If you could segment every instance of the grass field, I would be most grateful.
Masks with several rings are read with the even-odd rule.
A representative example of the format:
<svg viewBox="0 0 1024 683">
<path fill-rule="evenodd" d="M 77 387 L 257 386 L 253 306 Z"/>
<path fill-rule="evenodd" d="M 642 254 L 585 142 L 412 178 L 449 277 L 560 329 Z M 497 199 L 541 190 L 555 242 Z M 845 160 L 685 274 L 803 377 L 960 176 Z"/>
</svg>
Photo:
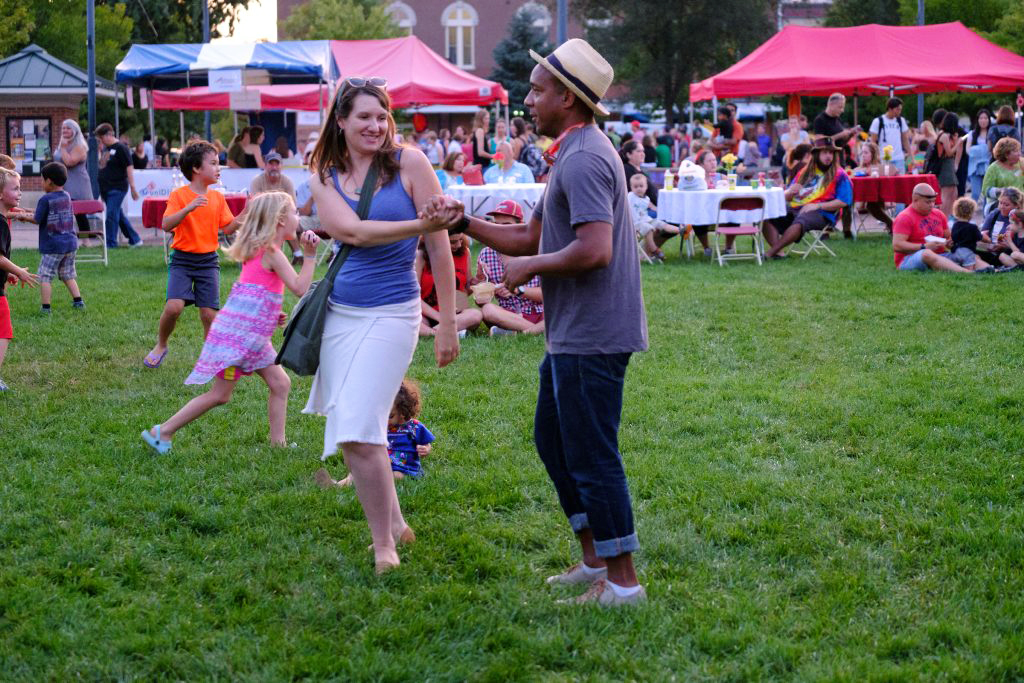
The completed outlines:
<svg viewBox="0 0 1024 683">
<path fill-rule="evenodd" d="M 410 372 L 425 391 L 423 421 L 439 436 L 423 480 L 400 482 L 402 504 L 420 540 L 402 551 L 403 566 L 382 579 L 374 577 L 367 528 L 353 492 L 323 492 L 312 484 L 322 442 L 322 421 L 300 413 L 310 381 L 294 380 L 287 435 L 297 449 L 269 448 L 263 383 L 243 381 L 231 403 L 177 434 L 171 455 L 159 458 L 142 445 L 138 432 L 168 416 L 200 389 L 181 385 L 202 345 L 198 318 L 187 310 L 161 370 L 142 368 L 163 299 L 164 271 L 158 250 L 116 251 L 110 267 L 79 266 L 87 311 L 75 315 L 63 290 L 56 289 L 53 316 L 41 318 L 34 290 L 10 293 L 16 335 L 1 373 L 12 389 L 0 403 L 0 680 L 202 680 L 557 681 L 935 680 L 1008 681 L 1024 679 L 1024 378 L 1020 371 L 1022 275 L 960 277 L 895 273 L 886 243 L 877 237 L 834 244 L 840 258 L 717 266 L 677 260 L 643 269 L 652 351 L 634 357 L 627 379 L 621 445 L 631 482 L 642 550 L 636 557 L 650 604 L 626 612 L 559 608 L 542 578 L 576 560 L 575 548 L 530 438 L 541 339 L 469 337 L 456 364 L 438 371 L 428 345 L 421 345 Z M 21 250 L 12 259 L 35 270 L 39 255 Z M 226 264 L 222 284 L 225 295 L 239 270 Z"/>
</svg>

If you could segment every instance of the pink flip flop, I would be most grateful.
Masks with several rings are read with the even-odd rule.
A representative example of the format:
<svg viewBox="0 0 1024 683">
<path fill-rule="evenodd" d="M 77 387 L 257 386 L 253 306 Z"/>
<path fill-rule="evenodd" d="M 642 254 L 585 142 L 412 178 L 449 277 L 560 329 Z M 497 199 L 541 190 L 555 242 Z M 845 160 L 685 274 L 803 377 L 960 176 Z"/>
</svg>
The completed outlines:
<svg viewBox="0 0 1024 683">
<path fill-rule="evenodd" d="M 153 369 L 159 368 L 167 355 L 169 349 L 165 349 L 160 355 L 155 357 L 150 353 L 144 358 L 143 363 L 145 367 Z"/>
</svg>

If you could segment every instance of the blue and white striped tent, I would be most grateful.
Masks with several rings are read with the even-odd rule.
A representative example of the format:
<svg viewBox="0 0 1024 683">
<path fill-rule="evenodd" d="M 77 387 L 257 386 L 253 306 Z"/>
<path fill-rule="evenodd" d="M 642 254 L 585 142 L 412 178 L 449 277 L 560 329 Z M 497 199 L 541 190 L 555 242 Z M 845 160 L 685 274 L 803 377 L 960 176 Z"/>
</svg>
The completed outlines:
<svg viewBox="0 0 1024 683">
<path fill-rule="evenodd" d="M 174 90 L 187 87 L 208 85 L 208 71 L 222 69 L 242 69 L 248 74 L 246 79 L 271 84 L 332 82 L 339 76 L 328 40 L 312 41 L 289 41 L 274 43 L 232 44 L 134 44 L 115 70 L 116 83 L 162 90 Z"/>
</svg>

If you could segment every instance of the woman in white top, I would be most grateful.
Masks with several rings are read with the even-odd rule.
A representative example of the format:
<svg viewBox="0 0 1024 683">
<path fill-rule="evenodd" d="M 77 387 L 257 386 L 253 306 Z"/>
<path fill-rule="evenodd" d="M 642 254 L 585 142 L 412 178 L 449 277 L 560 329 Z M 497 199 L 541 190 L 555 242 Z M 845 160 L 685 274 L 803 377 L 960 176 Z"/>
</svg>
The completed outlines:
<svg viewBox="0 0 1024 683">
<path fill-rule="evenodd" d="M 790 116 L 788 120 L 788 130 L 780 136 L 779 141 L 786 153 L 798 144 L 809 142 L 809 136 L 807 132 L 801 129 L 798 116 Z"/>
</svg>

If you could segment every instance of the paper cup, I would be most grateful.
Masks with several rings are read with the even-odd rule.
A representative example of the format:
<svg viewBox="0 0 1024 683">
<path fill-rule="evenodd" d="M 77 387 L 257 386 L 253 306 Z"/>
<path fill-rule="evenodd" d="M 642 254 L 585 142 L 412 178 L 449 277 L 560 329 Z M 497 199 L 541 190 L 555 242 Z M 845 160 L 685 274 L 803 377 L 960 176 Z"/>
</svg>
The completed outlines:
<svg viewBox="0 0 1024 683">
<path fill-rule="evenodd" d="M 492 300 L 496 286 L 494 283 L 484 281 L 471 286 L 471 290 L 475 301 L 477 305 L 481 306 L 488 303 Z"/>
</svg>

